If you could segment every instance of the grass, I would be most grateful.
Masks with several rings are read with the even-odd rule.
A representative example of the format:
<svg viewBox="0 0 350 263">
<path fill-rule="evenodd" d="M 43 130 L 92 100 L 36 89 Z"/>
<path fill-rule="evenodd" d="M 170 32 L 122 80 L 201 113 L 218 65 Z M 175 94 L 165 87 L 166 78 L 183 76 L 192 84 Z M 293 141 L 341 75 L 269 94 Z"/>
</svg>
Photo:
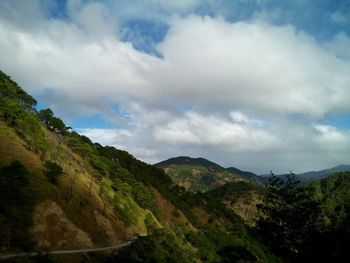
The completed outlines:
<svg viewBox="0 0 350 263">
<path fill-rule="evenodd" d="M 150 215 L 158 227 L 161 227 L 161 225 L 151 211 L 143 208 L 139 206 L 131 196 L 131 192 L 123 191 L 114 191 L 112 188 L 112 181 L 109 179 L 103 179 L 101 183 L 102 195 L 107 202 L 114 207 L 115 210 L 122 220 L 124 224 L 124 226 L 130 228 L 131 232 L 147 233 L 147 227 L 145 223 L 145 220 L 148 214 L 152 214 Z"/>
<path fill-rule="evenodd" d="M 39 156 L 30 151 L 26 145 L 23 140 L 18 137 L 13 129 L 8 127 L 4 122 L 0 121 L 0 157 L 1 155 L 0 164 L 1 166 L 9 164 L 12 160 L 17 160 L 21 162 L 30 172 L 41 173 L 43 169 L 42 162 Z"/>
</svg>

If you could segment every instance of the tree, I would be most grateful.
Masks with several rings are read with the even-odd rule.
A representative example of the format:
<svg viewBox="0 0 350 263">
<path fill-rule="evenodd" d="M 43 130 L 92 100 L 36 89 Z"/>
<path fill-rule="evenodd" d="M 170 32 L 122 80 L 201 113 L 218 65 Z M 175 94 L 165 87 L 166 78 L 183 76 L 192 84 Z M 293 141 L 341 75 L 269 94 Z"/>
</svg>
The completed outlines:
<svg viewBox="0 0 350 263">
<path fill-rule="evenodd" d="M 47 108 L 47 109 L 40 110 L 38 114 L 41 121 L 45 124 L 46 124 L 49 129 L 57 133 L 63 134 L 69 127 L 66 127 L 63 121 L 60 119 L 54 116 L 53 112 L 51 109 Z"/>
<path fill-rule="evenodd" d="M 54 184 L 57 184 L 58 180 L 58 177 L 64 175 L 62 167 L 57 164 L 54 162 L 50 161 L 46 161 L 44 165 L 45 167 L 45 175 L 48 177 L 50 182 Z"/>
<path fill-rule="evenodd" d="M 290 173 L 286 178 L 282 179 L 273 175 L 273 173 L 267 184 L 267 191 L 262 204 L 258 206 L 263 215 L 257 223 L 257 230 L 260 236 L 276 253 L 285 258 L 290 259 L 297 258 L 303 254 L 306 248 L 305 245 L 309 243 L 310 238 L 316 230 L 319 221 L 320 211 L 318 201 L 314 198 L 313 189 L 309 187 L 301 187 L 296 179 L 294 174 Z"/>
<path fill-rule="evenodd" d="M 38 114 L 41 121 L 46 124 L 49 125 L 53 116 L 53 111 L 51 109 L 47 108 L 47 109 L 40 110 Z"/>
</svg>

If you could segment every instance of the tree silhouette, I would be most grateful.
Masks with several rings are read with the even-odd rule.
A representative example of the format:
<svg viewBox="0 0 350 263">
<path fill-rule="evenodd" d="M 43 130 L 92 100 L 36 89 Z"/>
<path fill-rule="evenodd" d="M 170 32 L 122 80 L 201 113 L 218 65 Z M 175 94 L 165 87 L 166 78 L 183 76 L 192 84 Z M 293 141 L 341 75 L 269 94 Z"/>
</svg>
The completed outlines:
<svg viewBox="0 0 350 263">
<path fill-rule="evenodd" d="M 308 187 L 301 187 L 296 179 L 294 174 L 291 173 L 283 179 L 272 175 L 267 184 L 267 191 L 263 203 L 257 206 L 263 215 L 258 222 L 256 228 L 260 236 L 266 244 L 270 246 L 277 254 L 292 261 L 302 255 L 306 249 L 305 245 L 309 243 L 309 239 L 316 230 L 318 223 L 320 213 L 319 204 L 314 197 L 312 188 Z"/>
</svg>

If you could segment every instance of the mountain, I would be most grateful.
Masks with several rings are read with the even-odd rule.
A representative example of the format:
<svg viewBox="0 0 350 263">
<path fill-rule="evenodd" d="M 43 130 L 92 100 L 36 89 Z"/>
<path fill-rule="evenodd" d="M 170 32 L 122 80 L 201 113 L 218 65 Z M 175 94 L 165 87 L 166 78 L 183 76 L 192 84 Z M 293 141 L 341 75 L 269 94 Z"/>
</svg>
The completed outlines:
<svg viewBox="0 0 350 263">
<path fill-rule="evenodd" d="M 311 181 L 323 179 L 333 174 L 340 172 L 345 172 L 350 171 L 350 165 L 338 165 L 338 166 L 328 169 L 326 169 L 318 171 L 312 171 L 300 174 L 297 175 L 298 179 L 303 183 L 306 183 Z"/>
<path fill-rule="evenodd" d="M 210 161 L 203 158 L 193 158 L 185 156 L 181 156 L 179 157 L 171 158 L 162 162 L 155 164 L 155 166 L 163 169 L 167 175 L 169 175 L 176 184 L 184 188 L 189 191 L 194 192 L 202 192 L 213 189 L 224 184 L 247 180 L 238 174 L 230 171 L 213 162 Z"/>
<path fill-rule="evenodd" d="M 215 163 L 203 158 L 193 158 L 185 156 L 181 156 L 179 157 L 175 157 L 155 164 L 155 166 L 163 169 L 167 175 L 169 175 L 175 183 L 189 191 L 193 192 L 198 191 L 202 192 L 210 190 L 225 184 L 241 181 L 249 181 L 257 183 L 264 183 L 266 179 L 251 172 L 240 170 L 234 167 L 225 168 Z"/>
<path fill-rule="evenodd" d="M 264 262 L 280 262 L 278 258 L 263 244 L 251 234 L 250 228 L 234 210 L 224 204 L 219 197 L 213 199 L 207 195 L 188 192 L 174 184 L 169 176 L 161 169 L 138 160 L 125 151 L 95 143 L 66 126 L 50 109 L 36 110 L 36 100 L 22 89 L 8 76 L 0 71 L 0 260 L 3 255 L 26 251 L 42 251 L 96 248 L 124 244 L 129 246 L 117 254 L 111 253 L 110 257 L 104 254 L 62 255 L 55 258 L 40 254 L 36 257 L 23 258 L 23 262 L 139 262 L 143 260 L 150 262 L 197 262 L 204 261 L 219 262 L 233 254 L 236 259 Z M 203 159 L 198 159 L 196 165 L 189 164 L 188 169 L 206 173 L 203 182 L 211 181 L 214 176 L 219 176 L 217 182 L 240 182 L 244 180 L 237 175 L 233 175 L 221 167 Z M 135 234 L 144 234 L 133 243 L 126 243 Z"/>
<path fill-rule="evenodd" d="M 295 175 L 298 180 L 302 184 L 306 184 L 315 181 L 320 180 L 337 173 L 342 172 L 346 172 L 350 171 L 350 165 L 339 165 L 332 168 L 322 170 L 318 171 L 309 171 L 304 173 L 296 174 Z M 265 183 L 268 179 L 269 175 L 261 175 L 260 177 Z M 278 177 L 285 178 L 289 175 L 287 174 L 279 174 Z"/>
<path fill-rule="evenodd" d="M 175 183 L 191 192 L 199 191 L 203 193 L 204 199 L 209 200 L 209 203 L 216 204 L 220 203 L 241 217 L 247 224 L 254 225 L 258 217 L 258 213 L 256 205 L 262 201 L 263 187 L 262 183 L 263 179 L 253 173 L 239 170 L 233 167 L 225 168 L 215 163 L 203 158 L 193 158 L 185 156 L 180 156 L 163 161 L 154 165 L 163 169 L 167 175 L 169 175 Z"/>
</svg>

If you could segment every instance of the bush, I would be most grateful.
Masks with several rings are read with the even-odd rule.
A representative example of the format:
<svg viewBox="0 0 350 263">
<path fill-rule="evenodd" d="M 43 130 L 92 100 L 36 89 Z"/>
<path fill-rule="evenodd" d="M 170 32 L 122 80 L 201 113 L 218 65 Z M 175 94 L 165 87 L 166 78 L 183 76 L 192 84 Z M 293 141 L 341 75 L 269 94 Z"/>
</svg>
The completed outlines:
<svg viewBox="0 0 350 263">
<path fill-rule="evenodd" d="M 58 177 L 62 176 L 64 174 L 63 171 L 62 167 L 57 164 L 54 162 L 50 161 L 46 161 L 44 165 L 45 167 L 45 174 L 48 178 L 51 183 L 56 184 L 58 183 Z"/>
</svg>

